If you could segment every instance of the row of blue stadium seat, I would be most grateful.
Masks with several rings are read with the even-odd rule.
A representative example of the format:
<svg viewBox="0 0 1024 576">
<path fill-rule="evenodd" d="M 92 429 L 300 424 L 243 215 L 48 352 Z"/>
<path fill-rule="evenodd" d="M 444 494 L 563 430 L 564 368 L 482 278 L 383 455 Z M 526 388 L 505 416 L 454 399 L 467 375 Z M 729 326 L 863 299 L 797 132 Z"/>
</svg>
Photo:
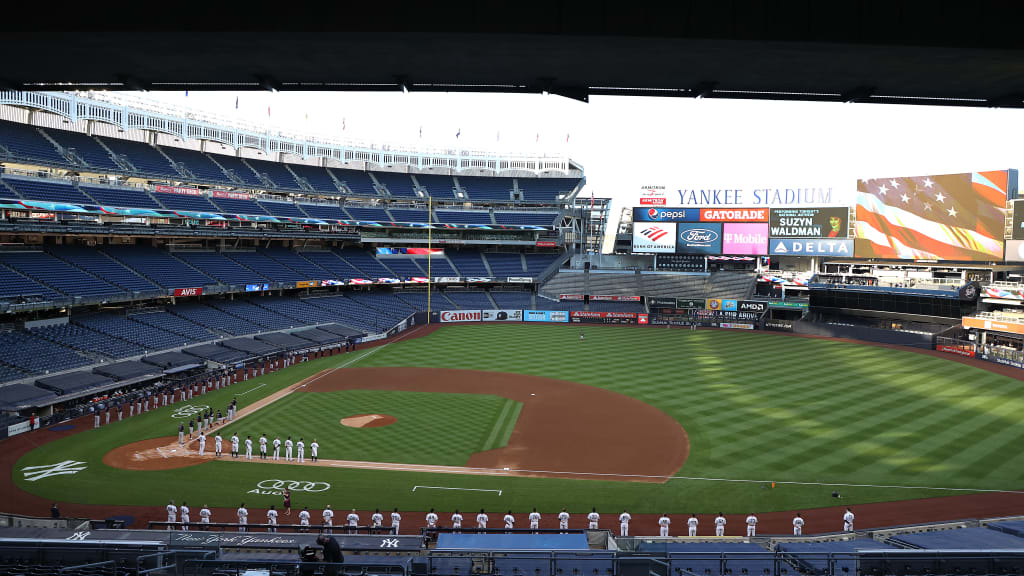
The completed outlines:
<svg viewBox="0 0 1024 576">
<path fill-rule="evenodd" d="M 17 159 L 81 168 L 63 157 L 48 136 L 62 148 L 75 153 L 88 167 L 100 172 L 119 173 L 125 170 L 111 158 L 112 154 L 124 159 L 140 174 L 178 180 L 185 178 L 201 183 L 287 190 L 304 190 L 297 177 L 303 179 L 314 191 L 333 194 L 339 192 L 338 181 L 355 195 L 380 196 L 375 181 L 392 197 L 418 198 L 417 185 L 432 197 L 455 199 L 456 181 L 452 176 L 431 174 L 411 175 L 406 173 L 372 172 L 340 168 L 329 168 L 259 159 L 244 159 L 231 155 L 164 146 L 106 136 L 90 136 L 83 133 L 52 128 L 40 128 L 14 122 L 0 122 L 0 144 Z M 575 178 L 526 178 L 458 176 L 458 186 L 469 200 L 508 202 L 517 186 L 526 201 L 533 203 L 557 203 L 558 196 L 574 190 L 580 181 Z"/>
</svg>

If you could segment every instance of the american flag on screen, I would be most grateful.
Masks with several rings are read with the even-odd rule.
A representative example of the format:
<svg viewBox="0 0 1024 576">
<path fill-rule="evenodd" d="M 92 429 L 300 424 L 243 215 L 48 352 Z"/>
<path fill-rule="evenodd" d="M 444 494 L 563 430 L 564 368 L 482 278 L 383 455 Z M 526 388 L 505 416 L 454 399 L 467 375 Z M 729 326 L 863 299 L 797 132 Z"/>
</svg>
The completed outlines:
<svg viewBox="0 0 1024 576">
<path fill-rule="evenodd" d="M 957 174 L 859 180 L 858 184 L 855 256 L 862 258 L 926 259 L 982 261 L 1003 259 L 1003 234 L 1008 176 L 1006 170 Z"/>
</svg>

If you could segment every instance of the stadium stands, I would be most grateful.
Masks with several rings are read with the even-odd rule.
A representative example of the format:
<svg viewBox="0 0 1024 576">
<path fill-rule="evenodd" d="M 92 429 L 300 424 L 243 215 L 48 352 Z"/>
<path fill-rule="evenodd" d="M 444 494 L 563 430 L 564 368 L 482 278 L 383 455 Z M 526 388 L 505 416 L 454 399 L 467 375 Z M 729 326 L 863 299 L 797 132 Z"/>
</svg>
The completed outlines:
<svg viewBox="0 0 1024 576">
<path fill-rule="evenodd" d="M 256 305 L 251 302 L 242 300 L 221 300 L 210 302 L 209 306 L 268 330 L 275 330 L 293 328 L 301 325 L 298 321 L 268 309 Z"/>
<path fill-rule="evenodd" d="M 53 341 L 38 332 L 14 331 L 2 331 L 0 335 L 0 362 L 17 369 L 26 374 L 41 374 L 74 368 L 91 364 L 93 360 Z M 5 369 L 3 376 L 5 380 L 20 378 L 23 374 Z"/>
<path fill-rule="evenodd" d="M 121 293 L 121 289 L 83 271 L 49 254 L 42 252 L 0 252 L 0 262 L 21 273 L 49 286 L 53 289 L 71 297 L 100 296 L 110 296 Z"/>
<path fill-rule="evenodd" d="M 368 172 L 344 169 L 332 168 L 327 170 L 340 182 L 353 194 L 361 196 L 379 196 L 376 190 L 375 184 Z"/>
<path fill-rule="evenodd" d="M 748 298 L 753 292 L 754 287 L 756 283 L 756 275 L 752 272 L 717 271 L 712 273 L 709 279 L 710 283 L 710 289 L 707 297 L 711 298 L 744 299 Z"/>
<path fill-rule="evenodd" d="M 294 282 L 311 279 L 275 261 L 264 254 L 259 252 L 225 252 L 224 255 L 251 270 L 259 270 L 261 275 L 275 282 Z"/>
<path fill-rule="evenodd" d="M 213 331 L 235 336 L 256 333 L 262 331 L 262 327 L 246 320 L 226 313 L 214 307 L 196 304 L 179 304 L 174 306 L 169 306 L 167 310 L 171 313 Z"/>
<path fill-rule="evenodd" d="M 228 257 L 227 253 L 202 251 L 202 252 L 183 251 L 176 253 L 176 257 L 224 284 L 231 285 L 261 284 L 271 279 L 258 273 Z"/>
<path fill-rule="evenodd" d="M 53 300 L 62 298 L 57 292 L 9 268 L 0 266 L 0 300 L 17 301 L 24 301 L 28 299 Z"/>
<path fill-rule="evenodd" d="M 531 292 L 521 291 L 501 291 L 491 290 L 490 295 L 499 308 L 504 309 L 533 309 L 533 300 Z"/>
<path fill-rule="evenodd" d="M 796 564 L 799 568 L 821 574 L 829 571 L 829 555 L 833 555 L 835 574 L 855 573 L 857 563 L 854 555 L 859 550 L 886 550 L 896 548 L 870 538 L 858 538 L 849 540 L 833 540 L 821 542 L 788 542 L 780 543 L 776 546 L 776 550 L 783 553 L 783 557 Z"/>
<path fill-rule="evenodd" d="M 83 133 L 51 128 L 46 128 L 42 130 L 67 151 L 73 154 L 85 162 L 87 166 L 99 172 L 113 173 L 122 172 L 121 168 L 112 160 L 109 153 L 92 137 Z"/>
<path fill-rule="evenodd" d="M 131 321 L 138 322 L 186 338 L 192 342 L 201 342 L 213 339 L 217 336 L 204 327 L 168 312 L 149 312 L 128 316 Z"/>
<path fill-rule="evenodd" d="M 388 220 L 396 222 L 423 223 L 427 223 L 429 220 L 429 215 L 426 210 L 404 209 L 392 208 L 388 210 L 391 216 Z"/>
<path fill-rule="evenodd" d="M 486 277 L 492 275 L 486 266 L 485 262 L 481 253 L 475 250 L 468 250 L 452 251 L 450 250 L 445 253 L 449 260 L 457 270 L 461 276 L 474 277 Z"/>
<path fill-rule="evenodd" d="M 589 311 L 606 312 L 629 312 L 640 313 L 645 311 L 643 304 L 639 302 L 618 302 L 596 301 L 589 302 Z"/>
<path fill-rule="evenodd" d="M 210 201 L 208 197 L 204 196 L 169 193 L 161 193 L 157 192 L 153 197 L 166 208 L 170 210 L 178 210 L 220 213 L 219 208 Z"/>
<path fill-rule="evenodd" d="M 392 220 L 385 209 L 381 208 L 362 207 L 352 206 L 346 206 L 345 209 L 351 217 L 351 219 L 369 221 L 374 221 L 387 222 Z"/>
<path fill-rule="evenodd" d="M 556 261 L 564 258 L 566 256 L 561 253 L 525 253 L 523 256 L 525 263 L 527 276 L 537 277 Z"/>
<path fill-rule="evenodd" d="M 343 211 L 340 206 L 332 204 L 311 204 L 301 203 L 297 206 L 312 218 L 317 218 L 333 220 L 349 220 L 350 216 Z"/>
<path fill-rule="evenodd" d="M 71 323 L 34 329 L 33 334 L 51 341 L 74 349 L 84 353 L 94 353 L 117 359 L 141 354 L 145 352 L 144 348 L 134 343 L 94 331 L 76 323 Z"/>
<path fill-rule="evenodd" d="M 396 292 L 395 295 L 414 309 L 420 311 L 426 311 L 428 308 L 428 296 L 426 291 L 404 291 L 402 292 Z M 433 290 L 430 296 L 430 310 L 448 310 L 457 309 L 458 307 L 439 291 Z"/>
<path fill-rule="evenodd" d="M 384 266 L 375 258 L 368 253 L 364 251 L 356 249 L 345 249 L 336 253 L 350 264 L 356 268 L 363 272 L 362 278 L 372 279 L 388 277 L 393 277 L 395 274 Z"/>
<path fill-rule="evenodd" d="M 245 162 L 249 164 L 256 173 L 262 175 L 276 188 L 284 190 L 302 190 L 300 186 L 286 164 L 279 162 L 273 162 L 265 160 L 255 159 L 246 159 Z"/>
<path fill-rule="evenodd" d="M 427 191 L 428 195 L 436 199 L 450 199 L 455 197 L 455 183 L 451 176 L 430 174 L 417 174 L 414 177 L 421 187 Z"/>
<path fill-rule="evenodd" d="M 196 180 L 200 182 L 218 183 L 230 185 L 234 185 L 234 183 L 215 162 L 202 152 L 169 146 L 163 146 L 159 148 L 173 161 L 182 165 L 188 173 L 193 174 Z"/>
<path fill-rule="evenodd" d="M 418 198 L 413 186 L 414 184 L 409 175 L 404 173 L 380 172 L 375 172 L 374 175 L 378 182 L 386 187 L 390 194 L 395 197 L 399 197 Z"/>
<path fill-rule="evenodd" d="M 340 257 L 338 253 L 327 251 L 301 251 L 302 257 L 308 260 L 324 270 L 328 273 L 328 278 L 347 280 L 355 278 L 363 278 L 367 275 L 357 269 Z"/>
<path fill-rule="evenodd" d="M 146 208 L 157 209 L 162 208 L 146 190 L 135 188 L 115 187 L 87 185 L 81 184 L 78 188 L 101 205 L 116 207 Z"/>
<path fill-rule="evenodd" d="M 89 329 L 115 338 L 136 344 L 141 348 L 150 351 L 161 350 L 186 345 L 191 343 L 180 335 L 168 332 L 150 325 L 134 321 L 126 317 L 113 314 L 95 314 L 93 315 L 74 317 L 71 322 Z"/>
<path fill-rule="evenodd" d="M 912 548 L 948 550 L 953 549 L 987 549 L 1024 550 L 1024 538 L 1009 533 L 981 527 L 967 527 L 942 530 L 915 532 L 892 536 L 888 541 Z"/>
<path fill-rule="evenodd" d="M 249 199 L 221 197 L 214 197 L 210 200 L 218 209 L 215 211 L 225 214 L 252 215 L 264 215 L 268 214 L 263 208 L 261 204 Z"/>
<path fill-rule="evenodd" d="M 454 269 L 449 261 L 444 256 L 432 256 L 429 260 L 429 276 L 434 277 L 452 277 L 459 276 L 459 273 Z M 428 258 L 424 257 L 413 258 L 413 260 L 423 271 L 427 276 L 428 266 Z"/>
<path fill-rule="evenodd" d="M 317 192 L 336 195 L 339 195 L 340 191 L 335 181 L 327 170 L 323 167 L 300 164 L 290 164 L 289 167 L 298 177 L 303 179 Z"/>
<path fill-rule="evenodd" d="M 166 288 L 200 287 L 211 283 L 212 279 L 184 263 L 165 251 L 150 247 L 121 245 L 104 247 L 103 252 L 160 286 Z"/>
<path fill-rule="evenodd" d="M 556 219 L 559 215 L 558 213 L 544 212 L 509 212 L 495 211 L 494 217 L 497 224 L 506 225 L 524 225 L 543 226 L 550 227 L 554 225 Z"/>
<path fill-rule="evenodd" d="M 447 290 L 446 295 L 449 300 L 461 309 L 494 309 L 497 307 L 487 294 L 486 292 L 480 291 L 465 291 Z"/>
<path fill-rule="evenodd" d="M 244 186 L 254 188 L 264 188 L 263 184 L 255 172 L 239 157 L 214 153 L 210 153 L 210 158 L 222 167 L 228 173 L 236 177 Z"/>
<path fill-rule="evenodd" d="M 338 317 L 345 319 L 345 324 L 359 330 L 369 333 L 379 332 L 381 325 L 385 323 L 377 311 L 360 304 L 354 300 L 341 295 L 335 296 L 321 296 L 304 299 L 303 302 L 326 310 Z"/>
<path fill-rule="evenodd" d="M 501 277 L 514 276 L 524 276 L 525 272 L 522 255 L 518 253 L 486 253 L 486 257 L 493 276 Z"/>
<path fill-rule="evenodd" d="M 525 202 L 532 203 L 554 204 L 563 201 L 579 184 L 579 179 L 573 178 L 518 178 L 517 182 L 519 190 L 523 196 Z"/>
<path fill-rule="evenodd" d="M 512 178 L 504 178 L 469 176 L 459 176 L 458 181 L 461 188 L 466 191 L 469 200 L 478 201 L 511 202 L 514 188 L 514 182 Z"/>
<path fill-rule="evenodd" d="M 92 204 L 91 200 L 80 191 L 69 183 L 56 180 L 32 179 L 9 177 L 4 177 L 3 181 L 12 188 L 22 197 L 26 199 L 63 203 Z"/>
<path fill-rule="evenodd" d="M 68 162 L 60 155 L 53 143 L 46 139 L 40 131 L 35 127 L 16 122 L 0 122 L 0 145 L 10 152 L 12 159 L 26 161 L 32 161 L 50 165 L 60 165 Z"/>
<path fill-rule="evenodd" d="M 181 179 L 181 174 L 171 166 L 171 161 L 156 148 L 145 143 L 115 138 L 96 136 L 97 140 L 117 155 L 126 159 L 135 169 L 138 173 L 148 175 L 173 179 Z"/>
<path fill-rule="evenodd" d="M 382 263 L 392 270 L 395 276 L 401 279 L 405 279 L 413 277 L 422 277 L 426 276 L 426 272 L 419 267 L 412 259 L 404 257 L 381 258 Z"/>
<path fill-rule="evenodd" d="M 489 212 L 483 211 L 455 210 L 435 210 L 435 216 L 437 221 L 442 223 L 465 224 L 483 224 L 488 225 L 493 223 Z"/>
<path fill-rule="evenodd" d="M 263 210 L 271 215 L 275 216 L 291 218 L 307 218 L 308 216 L 300 210 L 298 206 L 290 202 L 258 201 Z"/>
</svg>

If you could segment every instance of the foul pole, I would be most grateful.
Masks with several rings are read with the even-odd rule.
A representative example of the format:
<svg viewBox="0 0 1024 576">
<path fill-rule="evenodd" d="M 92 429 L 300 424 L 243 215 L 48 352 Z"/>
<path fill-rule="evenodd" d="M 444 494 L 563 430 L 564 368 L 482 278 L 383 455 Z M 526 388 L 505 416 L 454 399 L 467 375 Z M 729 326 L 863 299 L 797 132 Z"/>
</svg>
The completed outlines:
<svg viewBox="0 0 1024 576">
<path fill-rule="evenodd" d="M 431 222 L 432 218 L 432 196 L 428 195 L 428 269 L 427 286 L 428 290 L 427 309 L 427 324 L 429 325 L 430 321 L 431 311 L 432 273 L 431 265 L 432 245 L 432 226 Z"/>
</svg>

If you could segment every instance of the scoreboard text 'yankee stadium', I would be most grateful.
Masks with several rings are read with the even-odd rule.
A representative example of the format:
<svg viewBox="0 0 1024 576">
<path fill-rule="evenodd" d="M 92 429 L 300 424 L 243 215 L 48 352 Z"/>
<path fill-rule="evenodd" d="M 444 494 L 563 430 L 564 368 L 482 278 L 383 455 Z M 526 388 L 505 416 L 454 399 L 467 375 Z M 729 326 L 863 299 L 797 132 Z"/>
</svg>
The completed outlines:
<svg viewBox="0 0 1024 576">
<path fill-rule="evenodd" d="M 755 189 L 749 192 L 742 189 L 681 189 L 677 190 L 680 205 L 725 206 L 772 206 L 795 205 L 827 205 L 833 202 L 833 188 L 775 188 Z"/>
</svg>

